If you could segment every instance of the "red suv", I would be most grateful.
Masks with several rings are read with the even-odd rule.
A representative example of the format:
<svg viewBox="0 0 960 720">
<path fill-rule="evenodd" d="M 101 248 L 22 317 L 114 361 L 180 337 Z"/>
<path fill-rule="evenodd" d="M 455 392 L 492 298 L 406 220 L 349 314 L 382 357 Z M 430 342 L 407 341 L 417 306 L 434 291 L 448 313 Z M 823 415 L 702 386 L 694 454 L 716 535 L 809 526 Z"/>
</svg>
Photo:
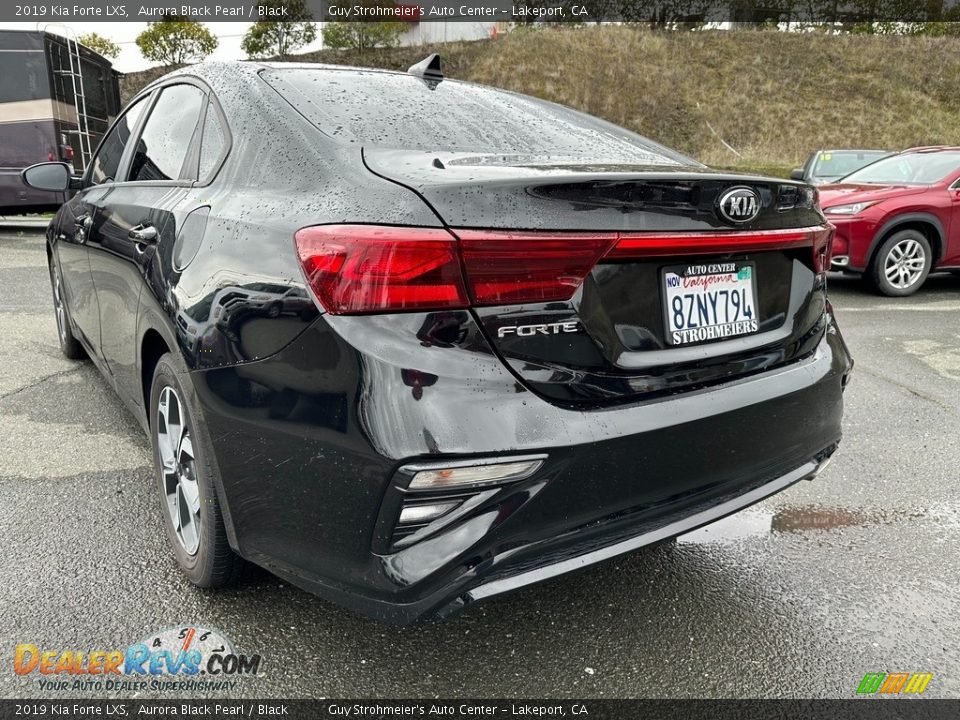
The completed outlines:
<svg viewBox="0 0 960 720">
<path fill-rule="evenodd" d="M 837 228 L 832 247 L 833 269 L 861 272 L 883 294 L 893 296 L 910 295 L 921 286 L 932 269 L 960 269 L 960 147 L 922 147 L 910 149 L 875 162 L 846 176 L 838 183 L 820 187 L 820 200 L 824 214 Z"/>
</svg>

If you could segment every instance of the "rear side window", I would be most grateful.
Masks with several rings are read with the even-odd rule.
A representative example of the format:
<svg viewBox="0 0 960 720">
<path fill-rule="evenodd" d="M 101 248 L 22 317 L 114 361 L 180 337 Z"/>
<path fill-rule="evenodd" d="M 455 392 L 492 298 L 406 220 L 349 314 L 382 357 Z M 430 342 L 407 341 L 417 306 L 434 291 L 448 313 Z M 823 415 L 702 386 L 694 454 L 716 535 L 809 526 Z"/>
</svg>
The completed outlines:
<svg viewBox="0 0 960 720">
<path fill-rule="evenodd" d="M 146 106 L 147 97 L 143 97 L 132 104 L 116 123 L 102 142 L 92 162 L 90 179 L 93 184 L 98 184 L 115 181 L 124 150 L 129 140 L 133 130 Z"/>
<path fill-rule="evenodd" d="M 0 52 L 4 70 L 0 77 L 0 103 L 15 102 L 50 97 L 50 84 L 45 56 L 42 50 L 35 51 L 7 49 L 8 45 L 4 44 L 4 50 Z"/>
<path fill-rule="evenodd" d="M 928 153 L 906 153 L 894 155 L 867 166 L 845 177 L 844 182 L 855 183 L 882 184 L 930 185 L 945 179 L 960 167 L 960 151 L 943 151 Z"/>
<path fill-rule="evenodd" d="M 332 137 L 359 144 L 433 151 L 475 152 L 610 161 L 643 165 L 700 165 L 694 161 L 645 138 L 607 122 L 552 103 L 489 88 L 447 80 L 430 85 L 415 76 L 365 71 L 341 71 L 297 68 L 264 70 L 261 76 L 322 131 Z"/>
<path fill-rule="evenodd" d="M 225 149 L 226 143 L 226 134 L 223 122 L 213 103 L 208 106 L 205 118 L 200 147 L 199 172 L 198 176 L 201 181 L 207 180 Z"/>
<path fill-rule="evenodd" d="M 175 180 L 182 178 L 182 172 L 200 116 L 205 98 L 203 91 L 192 85 L 181 84 L 164 88 L 148 118 L 137 144 L 128 179 L 132 181 Z"/>
</svg>

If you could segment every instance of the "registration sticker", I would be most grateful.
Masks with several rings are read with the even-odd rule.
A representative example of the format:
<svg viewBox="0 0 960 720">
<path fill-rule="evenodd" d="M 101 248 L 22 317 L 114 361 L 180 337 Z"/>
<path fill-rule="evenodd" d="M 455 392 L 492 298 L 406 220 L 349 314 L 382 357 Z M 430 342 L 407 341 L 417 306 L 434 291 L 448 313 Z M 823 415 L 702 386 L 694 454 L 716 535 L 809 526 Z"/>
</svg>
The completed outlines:
<svg viewBox="0 0 960 720">
<path fill-rule="evenodd" d="M 684 345 L 728 338 L 757 332 L 759 328 L 756 306 L 756 272 L 753 262 L 719 262 L 665 268 L 662 274 L 666 338 L 669 345 Z"/>
</svg>

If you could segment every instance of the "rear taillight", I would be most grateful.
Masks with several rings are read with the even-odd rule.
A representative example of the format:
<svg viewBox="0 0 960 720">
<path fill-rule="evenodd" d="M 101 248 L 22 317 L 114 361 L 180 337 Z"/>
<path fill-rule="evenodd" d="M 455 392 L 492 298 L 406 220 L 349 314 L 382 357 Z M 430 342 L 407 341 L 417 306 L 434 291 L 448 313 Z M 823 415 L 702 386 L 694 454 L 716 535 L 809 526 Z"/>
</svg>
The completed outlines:
<svg viewBox="0 0 960 720">
<path fill-rule="evenodd" d="M 832 227 L 744 232 L 670 233 L 616 233 L 456 230 L 456 237 L 444 229 L 367 225 L 328 225 L 303 228 L 294 235 L 298 256 L 306 278 L 322 307 L 332 314 L 384 313 L 411 310 L 436 310 L 569 300 L 600 260 L 618 261 L 665 257 L 812 248 L 812 266 L 817 273 L 829 269 Z"/>
<path fill-rule="evenodd" d="M 611 248 L 617 237 L 611 233 L 530 233 L 493 231 L 457 230 L 472 302 L 479 306 L 490 306 L 567 300 L 571 297 L 603 255 Z"/>
<path fill-rule="evenodd" d="M 739 232 L 735 231 L 719 232 L 621 234 L 613 248 L 606 254 L 605 259 L 622 260 L 691 255 L 722 254 L 763 251 L 812 248 L 812 267 L 816 273 L 826 272 L 830 265 L 830 249 L 834 228 L 817 226 L 811 228 L 753 231 Z"/>
<path fill-rule="evenodd" d="M 722 232 L 660 233 L 622 234 L 608 255 L 608 259 L 637 259 L 647 257 L 658 257 L 711 254 L 724 254 L 734 252 L 747 252 L 810 247 L 816 233 L 821 229 L 811 230 L 773 230 L 749 232 L 726 231 Z"/>
<path fill-rule="evenodd" d="M 352 225 L 305 227 L 296 233 L 295 241 L 299 259 L 308 283 L 325 309 L 334 314 L 355 314 L 412 310 L 465 308 L 468 304 L 455 238 L 443 229 Z"/>
</svg>

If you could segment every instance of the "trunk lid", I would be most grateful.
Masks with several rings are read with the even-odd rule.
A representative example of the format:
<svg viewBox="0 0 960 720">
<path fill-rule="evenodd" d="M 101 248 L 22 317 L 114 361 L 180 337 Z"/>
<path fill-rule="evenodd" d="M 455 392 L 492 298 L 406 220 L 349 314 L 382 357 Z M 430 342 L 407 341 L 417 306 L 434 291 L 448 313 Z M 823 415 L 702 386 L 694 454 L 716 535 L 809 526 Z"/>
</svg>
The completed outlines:
<svg viewBox="0 0 960 720">
<path fill-rule="evenodd" d="M 366 147 L 363 160 L 372 172 L 412 189 L 427 201 L 448 226 L 471 228 L 643 231 L 690 231 L 732 228 L 716 214 L 715 207 L 720 193 L 733 186 L 750 186 L 760 194 L 762 207 L 759 216 L 745 228 L 755 229 L 795 228 L 820 224 L 824 220 L 817 210 L 797 208 L 795 196 L 807 187 L 801 183 L 716 171 L 698 166 L 670 165 L 640 165 L 609 162 L 587 163 L 581 158 L 536 155 L 459 153 Z"/>
<path fill-rule="evenodd" d="M 471 248 L 491 237 L 508 247 L 522 275 L 525 242 L 531 250 L 543 238 L 606 238 L 610 243 L 569 299 L 474 307 L 475 314 L 497 354 L 528 387 L 554 402 L 574 406 L 602 406 L 693 389 L 795 361 L 813 352 L 825 328 L 825 300 L 822 262 L 814 257 L 814 243 L 825 244 L 831 231 L 802 183 L 682 167 L 591 164 L 559 158 L 364 149 L 368 169 L 418 192 L 460 240 L 469 277 Z M 735 223 L 717 210 L 728 190 L 747 187 L 759 200 L 759 212 L 748 222 Z M 680 294 L 680 319 L 671 324 L 670 313 Z M 729 303 L 735 293 L 741 298 L 736 309 Z"/>
</svg>

